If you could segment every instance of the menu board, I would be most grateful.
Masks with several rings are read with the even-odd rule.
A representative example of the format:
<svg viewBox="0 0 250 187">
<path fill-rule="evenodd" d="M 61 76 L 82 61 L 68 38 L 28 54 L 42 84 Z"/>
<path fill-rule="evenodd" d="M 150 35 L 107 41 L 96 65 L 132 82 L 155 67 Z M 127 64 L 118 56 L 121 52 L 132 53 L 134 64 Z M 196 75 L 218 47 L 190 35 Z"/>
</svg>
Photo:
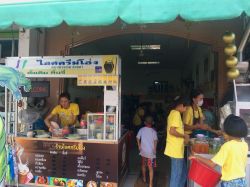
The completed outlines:
<svg viewBox="0 0 250 187">
<path fill-rule="evenodd" d="M 22 184 L 27 183 L 51 185 L 52 186 L 68 186 L 75 187 L 73 186 L 102 187 L 117 187 L 118 179 L 118 144 L 105 144 L 68 141 L 47 141 L 34 139 L 16 138 L 17 148 L 17 157 L 19 173 L 19 183 Z"/>
</svg>

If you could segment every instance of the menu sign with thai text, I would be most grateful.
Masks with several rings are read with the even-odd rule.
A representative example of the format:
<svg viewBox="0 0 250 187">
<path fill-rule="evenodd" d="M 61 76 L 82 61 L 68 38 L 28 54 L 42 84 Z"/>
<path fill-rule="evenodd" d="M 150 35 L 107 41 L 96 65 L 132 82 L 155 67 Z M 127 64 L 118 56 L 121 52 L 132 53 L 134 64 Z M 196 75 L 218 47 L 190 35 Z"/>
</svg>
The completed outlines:
<svg viewBox="0 0 250 187">
<path fill-rule="evenodd" d="M 80 142 L 62 141 L 51 141 L 32 139 L 16 138 L 17 146 L 18 163 L 19 175 L 19 183 L 28 183 L 52 185 L 73 184 L 70 186 L 81 186 L 80 183 L 85 187 L 89 182 L 96 183 L 98 187 L 102 184 L 110 183 L 115 187 L 118 182 L 118 160 L 116 152 L 118 152 L 118 146 L 115 144 L 104 144 Z"/>
</svg>

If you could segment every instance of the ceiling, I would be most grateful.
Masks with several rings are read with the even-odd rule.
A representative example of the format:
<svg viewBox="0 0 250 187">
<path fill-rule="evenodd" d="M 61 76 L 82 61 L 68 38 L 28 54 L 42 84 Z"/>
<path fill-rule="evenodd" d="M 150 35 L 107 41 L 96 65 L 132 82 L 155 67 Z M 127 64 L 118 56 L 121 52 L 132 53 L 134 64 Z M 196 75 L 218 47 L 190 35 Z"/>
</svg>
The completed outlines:
<svg viewBox="0 0 250 187">
<path fill-rule="evenodd" d="M 153 34 L 128 34 L 124 35 L 120 35 L 97 40 L 93 42 L 75 47 L 71 49 L 70 55 L 98 55 L 117 54 L 121 56 L 122 62 L 122 69 L 135 69 L 139 68 L 148 69 L 160 69 L 164 68 L 171 69 L 180 69 L 184 68 L 189 59 L 193 52 L 198 46 L 203 44 L 194 41 L 190 41 L 187 39 L 174 37 L 165 35 Z M 161 45 L 161 50 L 143 50 L 143 57 L 140 57 L 140 51 L 133 51 L 130 49 L 130 45 Z M 160 61 L 160 64 L 156 65 L 138 65 L 137 62 L 138 60 L 149 61 Z"/>
</svg>

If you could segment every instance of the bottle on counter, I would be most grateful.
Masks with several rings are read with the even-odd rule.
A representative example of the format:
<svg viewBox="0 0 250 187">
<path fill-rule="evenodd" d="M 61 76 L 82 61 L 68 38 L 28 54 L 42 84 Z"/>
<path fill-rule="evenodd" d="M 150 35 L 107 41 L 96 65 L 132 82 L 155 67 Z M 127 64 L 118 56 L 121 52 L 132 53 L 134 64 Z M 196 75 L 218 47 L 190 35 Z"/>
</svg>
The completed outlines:
<svg viewBox="0 0 250 187">
<path fill-rule="evenodd" d="M 87 129 L 87 114 L 83 114 L 81 117 L 80 123 L 80 127 L 84 129 Z"/>
<path fill-rule="evenodd" d="M 219 138 L 214 138 L 211 142 L 209 152 L 211 154 L 216 154 L 220 149 L 222 142 L 221 144 L 221 139 Z"/>
<path fill-rule="evenodd" d="M 208 141 L 204 138 L 198 138 L 194 141 L 193 150 L 194 152 L 198 154 L 208 154 L 209 152 L 209 145 Z"/>
</svg>

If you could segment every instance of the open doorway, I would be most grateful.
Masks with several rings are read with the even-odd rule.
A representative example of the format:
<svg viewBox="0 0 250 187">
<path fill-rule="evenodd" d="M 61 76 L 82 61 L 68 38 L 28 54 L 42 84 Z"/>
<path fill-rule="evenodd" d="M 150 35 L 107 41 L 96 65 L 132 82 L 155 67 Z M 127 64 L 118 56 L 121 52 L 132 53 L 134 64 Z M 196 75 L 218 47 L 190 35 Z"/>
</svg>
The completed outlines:
<svg viewBox="0 0 250 187">
<path fill-rule="evenodd" d="M 89 43 L 78 45 L 70 49 L 70 55 L 106 55 L 117 54 L 121 57 L 122 65 L 122 123 L 128 129 L 133 129 L 132 121 L 138 107 L 143 106 L 146 110 L 146 114 L 153 107 L 157 114 L 157 128 L 158 132 L 162 138 L 160 141 L 159 151 L 161 155 L 160 162 L 164 162 L 165 157 L 163 155 L 165 135 L 166 119 L 169 107 L 174 97 L 181 94 L 188 97 L 193 88 L 198 88 L 202 89 L 205 95 L 205 105 L 214 108 L 217 95 L 216 93 L 218 56 L 213 50 L 211 46 L 201 43 L 183 38 L 174 37 L 166 35 L 154 34 L 127 34 L 125 35 L 118 35 L 93 41 Z M 130 171 L 135 172 L 140 170 L 139 160 L 130 161 Z M 161 177 L 157 178 L 163 181 L 157 181 L 158 186 L 165 186 L 166 178 Z M 138 155 L 137 149 L 131 151 L 132 158 L 140 158 L 133 155 Z M 166 170 L 159 168 L 158 174 L 165 176 Z M 84 90 L 77 90 L 78 96 L 85 95 Z M 98 97 L 94 94 L 90 94 L 89 97 Z"/>
<path fill-rule="evenodd" d="M 122 121 L 129 129 L 133 115 L 138 105 L 145 103 L 153 104 L 166 110 L 167 106 L 175 96 L 182 94 L 188 96 L 191 90 L 198 87 L 202 89 L 205 94 L 205 102 L 209 105 L 214 105 L 217 96 L 216 90 L 218 54 L 212 50 L 211 46 L 183 38 L 179 38 L 166 35 L 154 34 L 126 34 L 100 39 L 90 43 L 84 44 L 71 48 L 70 55 L 102 55 L 119 54 L 122 60 L 122 96 L 123 110 Z"/>
</svg>

